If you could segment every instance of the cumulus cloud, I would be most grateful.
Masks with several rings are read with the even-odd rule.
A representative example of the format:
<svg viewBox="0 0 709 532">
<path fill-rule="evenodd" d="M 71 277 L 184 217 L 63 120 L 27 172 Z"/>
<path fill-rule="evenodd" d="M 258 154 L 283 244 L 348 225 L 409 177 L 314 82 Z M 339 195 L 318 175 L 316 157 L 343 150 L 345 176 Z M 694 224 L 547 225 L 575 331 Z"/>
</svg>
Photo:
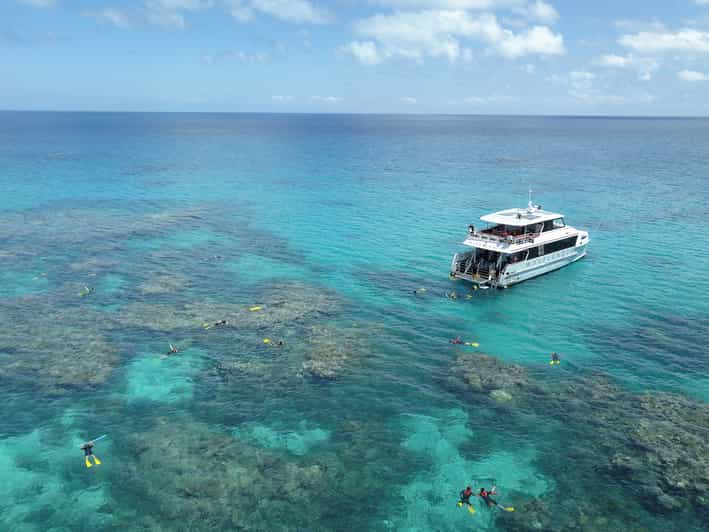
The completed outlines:
<svg viewBox="0 0 709 532">
<path fill-rule="evenodd" d="M 384 59 L 380 53 L 375 43 L 371 41 L 359 42 L 361 41 L 353 41 L 348 44 L 341 47 L 340 51 L 344 53 L 351 53 L 357 60 L 366 65 L 375 65 L 381 63 Z"/>
<path fill-rule="evenodd" d="M 255 12 L 266 14 L 282 20 L 300 23 L 323 24 L 329 22 L 332 18 L 331 14 L 326 10 L 316 6 L 308 0 L 226 0 L 225 2 L 228 12 L 236 19 L 240 21 L 246 21 L 252 19 Z"/>
<path fill-rule="evenodd" d="M 612 69 L 616 69 L 635 70 L 638 74 L 639 80 L 648 81 L 652 78 L 653 73 L 659 68 L 659 64 L 654 58 L 646 57 L 639 57 L 629 54 L 624 56 L 613 54 L 606 54 L 597 58 L 594 62 L 597 66 Z"/>
<path fill-rule="evenodd" d="M 638 53 L 647 54 L 670 53 L 709 53 L 709 32 L 706 32 L 688 28 L 685 28 L 675 32 L 667 31 L 642 31 L 637 33 L 622 35 L 618 41 L 621 45 Z"/>
<path fill-rule="evenodd" d="M 33 7 L 44 8 L 52 7 L 56 5 L 56 0 L 18 0 L 19 3 Z"/>
<path fill-rule="evenodd" d="M 689 70 L 683 70 L 677 73 L 677 75 L 680 80 L 690 82 L 700 82 L 709 80 L 709 76 L 701 72 Z"/>
<path fill-rule="evenodd" d="M 534 21 L 544 24 L 553 24 L 559 19 L 559 14 L 553 6 L 541 0 L 536 0 L 535 2 L 523 7 L 516 8 L 512 11 L 519 15 Z"/>
<path fill-rule="evenodd" d="M 414 105 L 417 103 L 417 99 L 415 97 L 409 96 L 404 96 L 400 98 L 400 102 L 406 104 L 410 105 Z"/>
<path fill-rule="evenodd" d="M 444 58 L 453 63 L 460 59 L 469 60 L 473 53 L 463 45 L 469 41 L 478 41 L 487 46 L 488 50 L 511 60 L 527 55 L 557 55 L 565 52 L 562 35 L 553 33 L 547 26 L 535 26 L 516 33 L 502 27 L 493 13 L 483 13 L 474 15 L 467 11 L 453 10 L 427 10 L 429 11 L 399 12 L 391 14 L 379 14 L 355 22 L 355 33 L 369 40 L 351 42 L 343 48 L 365 64 L 375 64 L 384 60 L 397 57 L 419 61 L 426 57 Z"/>
</svg>

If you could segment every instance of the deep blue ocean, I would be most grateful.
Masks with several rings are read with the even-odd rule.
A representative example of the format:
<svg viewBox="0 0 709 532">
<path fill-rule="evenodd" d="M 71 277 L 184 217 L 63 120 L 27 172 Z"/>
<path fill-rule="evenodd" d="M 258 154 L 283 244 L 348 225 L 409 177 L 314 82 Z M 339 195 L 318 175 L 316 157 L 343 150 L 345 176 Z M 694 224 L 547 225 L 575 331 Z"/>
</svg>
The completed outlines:
<svg viewBox="0 0 709 532">
<path fill-rule="evenodd" d="M 709 526 L 708 403 L 709 399 L 709 119 L 209 114 L 4 113 L 0 119 L 0 529 L 14 531 L 117 530 L 702 530 Z M 468 225 L 491 211 L 526 205 L 529 187 L 543 208 L 565 214 L 567 224 L 590 231 L 589 256 L 571 266 L 505 290 L 478 290 L 448 277 L 452 255 L 461 249 Z M 456 505 L 459 491 L 469 484 L 476 490 L 496 484 L 499 503 L 516 509 L 489 508 L 476 496 L 474 515 Z M 87 469 L 80 443 L 107 433 L 93 448 L 101 463 Z M 550 352 L 561 353 L 562 364 L 549 366 Z M 477 347 L 448 343 L 457 336 Z M 166 356 L 171 343 L 180 351 Z"/>
</svg>

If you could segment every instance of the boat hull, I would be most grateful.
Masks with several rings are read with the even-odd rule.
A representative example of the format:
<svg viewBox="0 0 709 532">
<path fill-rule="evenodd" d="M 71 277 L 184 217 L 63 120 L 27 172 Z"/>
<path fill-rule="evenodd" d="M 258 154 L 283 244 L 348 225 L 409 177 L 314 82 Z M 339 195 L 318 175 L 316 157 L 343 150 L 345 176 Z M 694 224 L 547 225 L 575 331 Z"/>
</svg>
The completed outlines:
<svg viewBox="0 0 709 532">
<path fill-rule="evenodd" d="M 572 248 L 522 262 L 508 265 L 502 273 L 495 279 L 488 279 L 462 273 L 457 270 L 457 263 L 465 259 L 470 254 L 458 255 L 453 258 L 451 277 L 466 280 L 475 284 L 501 288 L 506 288 L 513 285 L 545 274 L 561 268 L 579 260 L 585 256 L 588 243 L 587 241 Z"/>
</svg>

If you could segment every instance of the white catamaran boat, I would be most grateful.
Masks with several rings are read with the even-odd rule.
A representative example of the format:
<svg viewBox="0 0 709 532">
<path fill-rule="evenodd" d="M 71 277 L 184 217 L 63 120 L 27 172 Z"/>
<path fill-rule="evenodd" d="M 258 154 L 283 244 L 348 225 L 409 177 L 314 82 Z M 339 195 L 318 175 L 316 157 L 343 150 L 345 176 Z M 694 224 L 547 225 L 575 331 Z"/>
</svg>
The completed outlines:
<svg viewBox="0 0 709 532">
<path fill-rule="evenodd" d="M 464 279 L 482 286 L 505 288 L 516 283 L 542 275 L 576 261 L 585 256 L 589 238 L 588 232 L 579 230 L 565 224 L 563 215 L 542 210 L 541 206 L 532 204 L 530 191 L 530 200 L 527 208 L 505 210 L 482 216 L 481 220 L 488 226 L 480 231 L 470 224 L 468 236 L 463 243 L 473 249 L 454 256 L 451 267 L 451 277 Z"/>
</svg>

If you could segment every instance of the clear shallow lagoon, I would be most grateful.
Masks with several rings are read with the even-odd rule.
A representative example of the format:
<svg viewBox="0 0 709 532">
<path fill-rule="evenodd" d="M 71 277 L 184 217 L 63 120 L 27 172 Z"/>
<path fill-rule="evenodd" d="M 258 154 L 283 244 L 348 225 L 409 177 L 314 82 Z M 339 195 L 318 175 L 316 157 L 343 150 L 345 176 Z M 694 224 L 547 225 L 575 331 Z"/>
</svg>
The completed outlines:
<svg viewBox="0 0 709 532">
<path fill-rule="evenodd" d="M 679 466 L 673 463 L 643 476 L 645 451 L 629 452 L 639 466 L 617 465 L 638 440 L 624 435 L 631 426 L 709 428 L 679 407 L 656 419 L 647 404 L 675 405 L 676 393 L 688 398 L 687 412 L 703 411 L 709 398 L 709 241 L 706 236 L 709 195 L 709 120 L 572 118 L 41 113 L 0 113 L 0 400 L 4 404 L 0 435 L 0 528 L 10 530 L 231 530 L 458 530 L 472 526 L 494 530 L 628 530 L 700 530 L 709 524 L 709 502 L 697 498 L 697 477 L 685 481 L 695 488 L 671 486 Z M 446 291 L 468 292 L 469 286 L 447 280 L 450 261 L 471 222 L 489 211 L 524 205 L 530 183 L 537 203 L 566 214 L 567 222 L 592 233 L 588 257 L 575 265 L 504 291 L 476 291 L 471 299 L 448 300 Z M 524 372 L 523 382 L 510 384 L 511 402 L 492 400 L 486 390 L 471 390 L 469 376 L 486 372 L 468 353 L 487 353 L 502 361 L 492 376 Z M 495 480 L 502 501 L 518 508 L 513 516 L 478 508 L 475 517 L 456 507 L 457 493 L 468 483 L 489 484 Z M 95 448 L 104 464 L 86 471 L 78 444 L 103 432 L 111 435 Z M 476 349 L 448 344 L 457 335 L 481 345 Z M 547 366 L 550 351 L 562 353 L 562 366 Z M 204 325 L 225 318 L 228 327 L 205 329 Z M 163 359 L 171 341 L 183 352 Z M 676 445 L 702 449 L 690 436 Z M 709 481 L 709 471 L 691 463 Z"/>
</svg>

